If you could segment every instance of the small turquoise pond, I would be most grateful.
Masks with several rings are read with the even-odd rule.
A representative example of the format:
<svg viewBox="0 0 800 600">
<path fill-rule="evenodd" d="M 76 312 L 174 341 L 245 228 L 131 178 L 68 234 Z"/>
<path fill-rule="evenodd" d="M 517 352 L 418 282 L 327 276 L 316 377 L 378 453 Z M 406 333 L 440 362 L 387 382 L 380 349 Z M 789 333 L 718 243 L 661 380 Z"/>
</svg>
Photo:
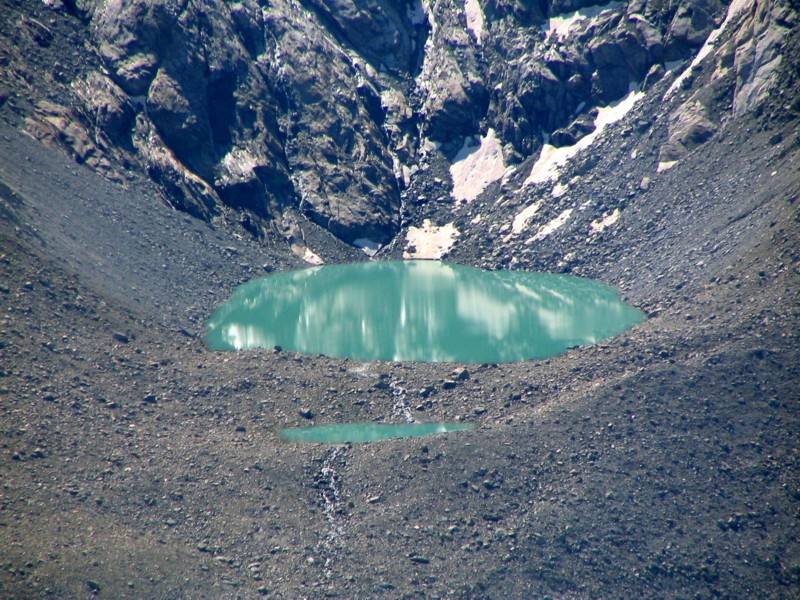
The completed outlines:
<svg viewBox="0 0 800 600">
<path fill-rule="evenodd" d="M 206 342 L 214 350 L 236 350 L 280 346 L 287 350 L 362 360 L 437 361 L 486 363 L 507 362 L 557 355 L 574 346 L 589 344 L 615 335 L 644 320 L 644 312 L 622 302 L 616 289 L 584 278 L 569 275 L 510 271 L 492 271 L 435 261 L 388 261 L 322 266 L 267 276 L 243 284 L 208 320 Z"/>
<path fill-rule="evenodd" d="M 331 424 L 307 427 L 281 429 L 280 436 L 287 441 L 294 441 L 332 443 L 354 442 L 354 443 L 378 441 L 393 438 L 419 437 L 433 434 L 472 429 L 475 424 L 442 422 L 438 423 L 411 423 L 397 424 L 369 423 L 353 423 Z"/>
</svg>

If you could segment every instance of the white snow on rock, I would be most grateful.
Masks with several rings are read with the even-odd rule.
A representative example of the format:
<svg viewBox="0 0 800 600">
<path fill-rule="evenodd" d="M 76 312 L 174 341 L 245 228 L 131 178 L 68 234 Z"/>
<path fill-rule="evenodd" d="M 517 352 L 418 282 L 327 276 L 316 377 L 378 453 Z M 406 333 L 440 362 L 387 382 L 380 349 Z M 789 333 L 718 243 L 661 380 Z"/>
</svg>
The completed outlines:
<svg viewBox="0 0 800 600">
<path fill-rule="evenodd" d="M 533 237 L 528 239 L 525 243 L 529 244 L 533 242 L 538 241 L 548 236 L 564 225 L 569 219 L 573 211 L 571 208 L 565 210 L 555 218 L 540 228 L 538 232 Z"/>
<path fill-rule="evenodd" d="M 559 183 L 556 183 L 551 191 L 551 195 L 555 198 L 558 198 L 566 194 L 569 188 L 569 184 L 563 184 Z"/>
<path fill-rule="evenodd" d="M 671 161 L 659 162 L 657 166 L 657 172 L 662 172 L 667 170 L 674 166 L 678 161 L 675 160 Z"/>
<path fill-rule="evenodd" d="M 624 117 L 644 95 L 644 92 L 633 90 L 623 98 L 605 107 L 599 108 L 599 112 L 595 120 L 595 131 L 580 139 L 575 145 L 557 148 L 549 144 L 544 144 L 539 157 L 524 184 L 543 183 L 554 180 L 558 177 L 561 168 L 580 151 L 590 146 L 600 135 L 607 126 L 616 122 Z"/>
<path fill-rule="evenodd" d="M 600 233 L 617 222 L 621 214 L 620 209 L 615 208 L 612 212 L 604 216 L 602 219 L 593 221 L 590 226 L 592 234 Z"/>
<path fill-rule="evenodd" d="M 729 6 L 723 23 L 716 29 L 710 33 L 704 44 L 695 56 L 690 64 L 672 83 L 662 98 L 667 99 L 679 89 L 684 81 L 691 73 L 693 68 L 697 66 L 711 51 L 715 49 L 717 41 L 729 23 L 744 11 L 752 8 L 756 0 L 733 0 Z"/>
<path fill-rule="evenodd" d="M 412 15 L 412 23 L 416 25 L 424 24 L 427 21 L 431 29 L 430 35 L 426 41 L 426 48 L 429 41 L 432 47 L 432 39 L 436 34 L 438 27 L 430 0 L 422 0 L 417 3 L 415 1 L 413 8 L 409 14 Z"/>
<path fill-rule="evenodd" d="M 429 219 L 424 219 L 422 228 L 409 227 L 406 237 L 407 247 L 403 254 L 403 259 L 440 259 L 453 245 L 459 233 L 453 222 L 440 227 L 433 225 Z"/>
<path fill-rule="evenodd" d="M 479 0 L 465 0 L 465 11 L 467 24 L 467 28 L 472 32 L 476 39 L 477 45 L 481 45 L 485 24 L 484 15 Z"/>
<path fill-rule="evenodd" d="M 233 180 L 251 175 L 254 168 L 258 166 L 256 158 L 249 153 L 246 149 L 238 148 L 234 148 L 222 158 L 221 165 L 224 170 L 222 177 L 223 180 Z"/>
<path fill-rule="evenodd" d="M 363 252 L 369 256 L 373 256 L 381 249 L 381 245 L 368 238 L 361 238 L 354 240 L 353 245 L 358 248 L 360 248 Z"/>
<path fill-rule="evenodd" d="M 293 243 L 291 247 L 292 252 L 306 262 L 313 265 L 324 265 L 324 260 L 309 248 L 303 244 Z"/>
<path fill-rule="evenodd" d="M 409 19 L 413 25 L 421 25 L 425 23 L 427 16 L 426 11 L 426 7 L 423 6 L 420 0 L 416 0 L 407 5 L 407 14 Z"/>
<path fill-rule="evenodd" d="M 306 248 L 302 258 L 307 262 L 314 265 L 320 265 L 324 264 L 324 260 L 318 255 L 308 248 Z"/>
<path fill-rule="evenodd" d="M 517 214 L 512 223 L 512 234 L 520 234 L 526 227 L 528 223 L 540 208 L 542 204 L 541 200 L 530 205 Z"/>
<path fill-rule="evenodd" d="M 453 183 L 452 195 L 455 199 L 470 201 L 475 199 L 489 184 L 502 178 L 506 170 L 502 150 L 493 129 L 489 129 L 485 137 L 479 138 L 476 145 L 474 138 L 467 138 L 455 158 L 450 170 Z"/>
<path fill-rule="evenodd" d="M 623 3 L 619 1 L 614 1 L 607 4 L 599 6 L 594 6 L 582 8 L 573 12 L 563 14 L 552 17 L 542 26 L 542 30 L 545 34 L 547 39 L 555 35 L 557 39 L 565 38 L 575 26 L 586 20 L 591 19 L 599 15 L 606 10 L 616 8 Z"/>
</svg>

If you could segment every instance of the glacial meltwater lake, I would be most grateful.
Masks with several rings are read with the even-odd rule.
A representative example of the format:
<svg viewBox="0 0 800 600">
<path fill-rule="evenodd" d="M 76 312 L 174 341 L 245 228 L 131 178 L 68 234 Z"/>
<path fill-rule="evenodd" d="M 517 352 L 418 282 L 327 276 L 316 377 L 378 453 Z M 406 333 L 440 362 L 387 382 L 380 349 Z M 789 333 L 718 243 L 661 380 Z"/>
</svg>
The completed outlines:
<svg viewBox="0 0 800 600">
<path fill-rule="evenodd" d="M 514 271 L 493 271 L 436 261 L 386 261 L 321 266 L 263 277 L 238 286 L 231 297 L 208 320 L 206 342 L 212 349 L 227 350 L 280 347 L 293 351 L 362 360 L 441 361 L 480 363 L 509 362 L 557 355 L 574 346 L 589 344 L 615 335 L 644 320 L 644 312 L 622 302 L 617 289 L 583 278 L 568 275 Z"/>
<path fill-rule="evenodd" d="M 345 423 L 281 429 L 280 435 L 284 440 L 325 443 L 335 443 L 352 442 L 357 443 L 378 441 L 394 438 L 418 437 L 436 434 L 472 429 L 475 425 L 470 423 L 442 422 L 420 423 L 369 423 Z"/>
</svg>

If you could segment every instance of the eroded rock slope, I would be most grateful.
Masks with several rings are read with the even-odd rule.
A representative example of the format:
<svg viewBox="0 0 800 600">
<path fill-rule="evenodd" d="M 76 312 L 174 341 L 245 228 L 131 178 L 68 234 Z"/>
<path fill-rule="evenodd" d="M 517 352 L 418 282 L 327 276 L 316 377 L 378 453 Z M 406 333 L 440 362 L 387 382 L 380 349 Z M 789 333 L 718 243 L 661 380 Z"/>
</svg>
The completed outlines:
<svg viewBox="0 0 800 600">
<path fill-rule="evenodd" d="M 720 118 L 719 102 L 735 87 L 734 111 L 751 111 L 771 87 L 782 52 L 782 39 L 796 21 L 792 7 L 780 2 L 738 0 L 729 7 L 713 0 L 687 0 L 681 3 L 617 2 L 599 6 L 585 2 L 429 1 L 388 2 L 357 0 L 293 2 L 90 2 L 53 0 L 33 5 L 6 1 L 3 22 L 6 100 L 36 138 L 64 147 L 75 159 L 114 177 L 124 168 L 143 173 L 159 184 L 164 198 L 174 206 L 206 221 L 229 212 L 254 236 L 274 231 L 303 246 L 300 223 L 311 221 L 345 242 L 372 250 L 389 242 L 400 231 L 410 184 L 432 153 L 450 162 L 474 140 L 491 135 L 504 166 L 517 165 L 551 147 L 571 147 L 597 130 L 597 109 L 620 101 L 635 89 L 649 89 L 669 72 L 670 78 L 709 51 L 709 35 L 716 42 L 724 20 L 727 34 L 714 48 L 714 85 L 705 85 L 672 112 L 669 139 L 661 149 L 661 162 L 670 163 L 712 136 Z"/>
</svg>

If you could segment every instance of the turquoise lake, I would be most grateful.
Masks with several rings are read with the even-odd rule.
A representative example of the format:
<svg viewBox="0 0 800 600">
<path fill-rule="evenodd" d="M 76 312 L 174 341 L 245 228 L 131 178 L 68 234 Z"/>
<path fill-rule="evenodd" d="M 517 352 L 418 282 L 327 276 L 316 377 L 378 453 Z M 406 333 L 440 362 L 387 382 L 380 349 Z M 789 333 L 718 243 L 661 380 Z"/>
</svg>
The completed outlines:
<svg viewBox="0 0 800 600">
<path fill-rule="evenodd" d="M 434 261 L 389 261 L 329 265 L 270 275 L 238 286 L 231 297 L 207 321 L 207 345 L 216 350 L 237 350 L 280 346 L 287 350 L 362 360 L 435 361 L 494 363 L 555 356 L 574 346 L 589 344 L 617 334 L 646 318 L 642 311 L 622 302 L 616 289 L 587 279 L 569 275 L 512 271 L 487 271 L 467 266 Z"/>
<path fill-rule="evenodd" d="M 466 430 L 474 428 L 474 424 L 442 422 L 438 423 L 404 423 L 400 424 L 386 423 L 353 423 L 331 424 L 294 428 L 281 429 L 280 436 L 287 441 L 317 442 L 322 443 L 371 442 L 394 438 L 418 437 L 441 433 Z"/>
</svg>

